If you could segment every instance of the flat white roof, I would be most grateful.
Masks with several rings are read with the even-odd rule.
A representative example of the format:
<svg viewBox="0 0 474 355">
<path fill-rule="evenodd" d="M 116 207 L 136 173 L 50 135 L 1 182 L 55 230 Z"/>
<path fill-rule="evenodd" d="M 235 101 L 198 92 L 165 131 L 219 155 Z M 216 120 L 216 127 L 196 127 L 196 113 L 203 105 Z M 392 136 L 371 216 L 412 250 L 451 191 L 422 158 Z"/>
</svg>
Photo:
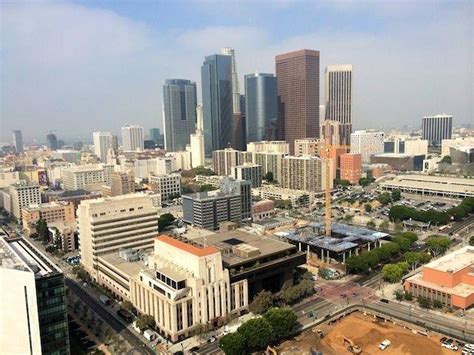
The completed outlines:
<svg viewBox="0 0 474 355">
<path fill-rule="evenodd" d="M 440 258 L 425 265 L 425 268 L 429 268 L 434 269 L 441 271 L 453 273 L 463 269 L 471 265 L 474 265 L 474 247 L 471 246 L 467 246 L 462 248 L 448 254 Z"/>
</svg>

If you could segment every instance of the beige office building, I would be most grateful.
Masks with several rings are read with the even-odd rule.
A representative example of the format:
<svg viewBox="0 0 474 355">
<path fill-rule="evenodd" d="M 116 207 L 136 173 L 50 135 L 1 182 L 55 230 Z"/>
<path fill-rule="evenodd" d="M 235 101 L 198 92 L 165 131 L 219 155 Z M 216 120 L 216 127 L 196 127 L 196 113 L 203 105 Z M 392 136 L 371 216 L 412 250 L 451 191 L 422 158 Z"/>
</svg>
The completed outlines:
<svg viewBox="0 0 474 355">
<path fill-rule="evenodd" d="M 137 193 L 112 197 L 81 201 L 77 211 L 77 215 L 81 261 L 86 270 L 96 279 L 97 256 L 126 248 L 144 249 L 153 247 L 153 239 L 158 233 L 158 226 L 157 222 L 158 210 L 154 207 L 151 198 L 144 194 Z"/>
<path fill-rule="evenodd" d="M 285 141 L 261 141 L 257 142 L 252 142 L 247 144 L 247 151 L 250 152 L 257 152 L 255 153 L 264 152 L 281 153 L 285 154 L 289 154 L 289 145 L 290 144 Z"/>
<path fill-rule="evenodd" d="M 24 181 L 20 181 L 20 182 L 10 185 L 9 189 L 9 193 L 11 202 L 11 212 L 14 217 L 21 221 L 22 217 L 22 211 L 24 207 L 27 207 L 32 204 L 40 204 L 41 202 L 40 185 L 33 183 L 28 183 Z"/>
<path fill-rule="evenodd" d="M 135 192 L 134 174 L 130 171 L 125 172 L 115 172 L 111 174 L 111 196 L 116 196 L 123 195 Z"/>
<path fill-rule="evenodd" d="M 32 205 L 23 208 L 22 219 L 22 225 L 24 230 L 29 234 L 36 232 L 35 224 L 41 219 L 45 220 L 47 224 L 54 222 L 63 222 L 67 224 L 75 222 L 75 211 L 74 204 L 71 202 L 58 201 L 60 202 L 54 202 L 42 204 Z"/>
<path fill-rule="evenodd" d="M 101 191 L 102 185 L 111 183 L 111 176 L 114 170 L 114 165 L 96 164 L 87 164 L 83 165 L 74 166 L 62 169 L 62 177 L 65 190 L 77 190 L 81 189 L 89 191 Z"/>
</svg>

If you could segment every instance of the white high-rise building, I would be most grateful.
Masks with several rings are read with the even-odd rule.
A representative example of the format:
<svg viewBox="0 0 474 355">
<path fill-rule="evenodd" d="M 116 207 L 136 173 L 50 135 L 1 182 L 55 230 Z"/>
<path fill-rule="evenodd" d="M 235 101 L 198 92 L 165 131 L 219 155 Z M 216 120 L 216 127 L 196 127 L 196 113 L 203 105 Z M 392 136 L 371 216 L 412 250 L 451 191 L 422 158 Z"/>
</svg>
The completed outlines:
<svg viewBox="0 0 474 355">
<path fill-rule="evenodd" d="M 442 140 L 447 139 L 451 139 L 453 126 L 452 125 L 453 118 L 451 115 L 441 114 L 442 115 L 428 116 L 424 116 L 422 120 L 422 139 L 428 140 L 430 146 L 441 146 Z"/>
<path fill-rule="evenodd" d="M 350 145 L 349 141 L 352 130 L 352 114 L 353 110 L 352 103 L 352 92 L 353 84 L 352 65 L 327 65 L 325 73 L 325 120 L 332 120 L 341 123 L 342 127 L 340 141 L 342 145 Z"/>
<path fill-rule="evenodd" d="M 111 183 L 111 175 L 114 170 L 114 166 L 103 164 L 87 164 L 85 165 L 80 165 L 68 167 L 62 169 L 62 176 L 64 188 L 66 190 L 76 190 L 83 189 L 89 191 L 100 191 L 102 185 Z"/>
<path fill-rule="evenodd" d="M 191 162 L 192 167 L 205 166 L 204 136 L 203 131 L 203 112 L 202 105 L 197 105 L 196 109 L 197 115 L 197 119 L 196 132 L 190 136 L 190 142 L 191 154 L 192 164 Z"/>
<path fill-rule="evenodd" d="M 11 211 L 13 216 L 19 220 L 21 220 L 22 216 L 22 209 L 32 204 L 36 205 L 41 203 L 41 199 L 40 186 L 36 183 L 28 183 L 24 180 L 20 180 L 20 181 L 16 183 L 9 186 L 9 194 L 11 201 Z"/>
<path fill-rule="evenodd" d="M 134 125 L 128 125 L 121 128 L 122 136 L 122 142 L 123 150 L 126 151 L 144 150 L 144 136 L 143 127 Z"/>
<path fill-rule="evenodd" d="M 351 134 L 351 140 L 350 138 L 351 146 L 350 153 L 356 153 L 361 154 L 363 164 L 366 164 L 370 163 L 370 157 L 375 154 L 383 153 L 384 149 L 384 138 L 385 134 L 382 132 L 375 132 L 362 130 L 358 130 Z"/>
<path fill-rule="evenodd" d="M 98 131 L 100 132 L 93 132 L 94 153 L 100 158 L 101 162 L 106 162 L 107 160 L 107 155 L 109 151 L 112 147 L 112 134 L 109 132 L 102 132 Z"/>
<path fill-rule="evenodd" d="M 158 234 L 158 210 L 153 205 L 151 198 L 147 194 L 135 193 L 120 196 L 87 200 L 83 200 L 77 209 L 81 262 L 85 269 L 95 278 L 97 277 L 97 260 L 98 256 L 125 248 L 144 249 L 153 247 L 153 240 Z"/>
</svg>

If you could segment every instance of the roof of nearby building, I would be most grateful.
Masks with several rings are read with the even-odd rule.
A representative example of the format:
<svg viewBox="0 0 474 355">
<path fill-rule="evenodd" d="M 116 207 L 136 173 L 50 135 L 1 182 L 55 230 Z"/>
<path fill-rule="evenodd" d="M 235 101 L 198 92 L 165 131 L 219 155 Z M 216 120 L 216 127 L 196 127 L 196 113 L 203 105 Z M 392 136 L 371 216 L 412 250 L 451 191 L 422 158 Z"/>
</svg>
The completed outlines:
<svg viewBox="0 0 474 355">
<path fill-rule="evenodd" d="M 172 246 L 189 253 L 200 257 L 213 254 L 219 252 L 219 250 L 211 246 L 201 246 L 197 244 L 190 241 L 188 242 L 183 239 L 179 239 L 166 235 L 162 235 L 155 238 L 159 240 Z"/>
<path fill-rule="evenodd" d="M 462 248 L 448 254 L 425 265 L 425 268 L 429 268 L 434 269 L 441 271 L 450 273 L 454 273 L 467 267 L 474 264 L 474 247 L 470 246 L 467 246 Z"/>
<path fill-rule="evenodd" d="M 144 260 L 132 261 L 128 261 L 121 257 L 120 256 L 118 251 L 98 256 L 106 262 L 112 265 L 127 275 L 130 276 L 138 275 L 140 271 L 147 269 Z"/>
</svg>

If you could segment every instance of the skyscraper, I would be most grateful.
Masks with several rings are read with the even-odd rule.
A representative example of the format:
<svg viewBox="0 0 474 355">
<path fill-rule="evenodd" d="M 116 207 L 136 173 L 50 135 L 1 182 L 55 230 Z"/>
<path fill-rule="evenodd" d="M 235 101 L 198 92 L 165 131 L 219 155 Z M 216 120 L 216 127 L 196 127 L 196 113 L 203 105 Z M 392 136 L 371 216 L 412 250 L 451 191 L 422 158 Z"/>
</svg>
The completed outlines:
<svg viewBox="0 0 474 355">
<path fill-rule="evenodd" d="M 190 142 L 190 135 L 195 132 L 196 122 L 196 107 L 197 103 L 196 84 L 188 80 L 178 79 L 170 79 L 165 81 L 163 88 L 163 114 L 164 126 L 165 148 L 168 151 L 183 151 Z"/>
<path fill-rule="evenodd" d="M 245 75 L 246 118 L 246 125 L 247 143 L 276 139 L 277 121 L 278 116 L 277 95 L 277 78 L 272 74 L 257 73 Z"/>
<path fill-rule="evenodd" d="M 205 164 L 204 142 L 203 127 L 203 112 L 202 105 L 198 105 L 196 108 L 197 116 L 196 132 L 190 136 L 191 153 L 192 167 L 204 166 Z"/>
<path fill-rule="evenodd" d="M 23 151 L 23 147 L 22 132 L 19 130 L 14 130 L 13 133 L 13 143 L 15 148 L 15 152 L 18 154 L 22 153 Z"/>
<path fill-rule="evenodd" d="M 47 145 L 50 150 L 57 150 L 58 148 L 58 143 L 56 135 L 52 133 L 51 133 L 49 134 L 48 134 L 46 138 L 47 138 Z"/>
<path fill-rule="evenodd" d="M 428 116 L 424 116 L 422 120 L 422 140 L 428 140 L 429 146 L 441 146 L 442 139 L 451 139 L 452 133 L 452 122 L 453 118 L 451 115 L 441 114 L 442 115 Z"/>
<path fill-rule="evenodd" d="M 143 127 L 140 126 L 128 125 L 121 128 L 123 150 L 125 151 L 144 150 L 144 138 Z"/>
<path fill-rule="evenodd" d="M 280 139 L 285 139 L 290 145 L 290 153 L 293 154 L 294 148 L 294 140 L 300 138 L 314 138 L 319 136 L 319 51 L 305 49 L 276 56 L 276 69 L 279 117 L 278 118 L 278 134 Z"/>
<path fill-rule="evenodd" d="M 231 143 L 232 120 L 233 112 L 232 87 L 232 59 L 230 55 L 215 54 L 206 57 L 201 68 L 204 124 L 205 152 L 206 156 L 211 156 L 212 151 L 225 148 Z"/>
<path fill-rule="evenodd" d="M 107 160 L 107 156 L 109 149 L 112 149 L 112 137 L 111 133 L 107 132 L 102 132 L 98 131 L 100 132 L 93 132 L 94 153 L 100 158 L 101 162 L 106 162 Z"/>
<path fill-rule="evenodd" d="M 155 144 L 159 144 L 160 138 L 160 129 L 158 128 L 150 128 L 149 131 L 150 139 L 154 141 Z"/>
<path fill-rule="evenodd" d="M 339 139 L 341 145 L 350 146 L 350 135 L 352 131 L 352 65 L 330 65 L 326 67 L 325 76 L 325 113 L 326 117 L 320 117 L 321 120 L 330 120 L 339 122 L 341 125 L 341 136 Z"/>
</svg>

